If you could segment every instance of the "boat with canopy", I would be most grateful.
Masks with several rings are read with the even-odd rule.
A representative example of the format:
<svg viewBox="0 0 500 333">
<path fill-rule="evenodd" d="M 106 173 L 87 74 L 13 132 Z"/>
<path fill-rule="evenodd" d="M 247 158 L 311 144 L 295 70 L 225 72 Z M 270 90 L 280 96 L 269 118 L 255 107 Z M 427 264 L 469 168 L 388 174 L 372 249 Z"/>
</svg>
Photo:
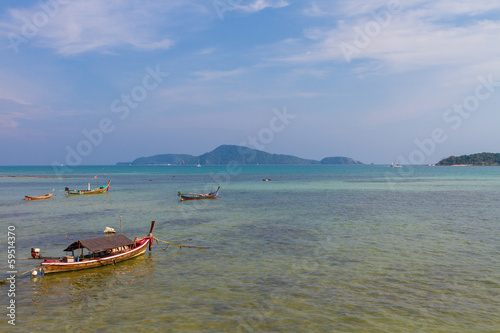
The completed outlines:
<svg viewBox="0 0 500 333">
<path fill-rule="evenodd" d="M 109 189 L 110 184 L 110 180 L 109 180 L 106 186 L 102 186 L 92 189 L 90 189 L 90 183 L 88 190 L 70 190 L 69 186 L 65 188 L 65 192 L 66 191 L 68 195 L 77 195 L 94 194 L 98 194 L 107 192 Z"/>
<path fill-rule="evenodd" d="M 139 256 L 145 253 L 147 249 L 151 250 L 154 238 L 153 233 L 156 221 L 152 221 L 148 235 L 140 239 L 136 238 L 132 240 L 121 234 L 96 238 L 78 240 L 69 245 L 64 251 L 72 253 L 56 260 L 46 260 L 41 263 L 41 269 L 45 274 L 49 273 L 64 272 L 98 267 L 113 264 Z M 88 254 L 84 254 L 84 249 L 88 250 Z"/>
</svg>

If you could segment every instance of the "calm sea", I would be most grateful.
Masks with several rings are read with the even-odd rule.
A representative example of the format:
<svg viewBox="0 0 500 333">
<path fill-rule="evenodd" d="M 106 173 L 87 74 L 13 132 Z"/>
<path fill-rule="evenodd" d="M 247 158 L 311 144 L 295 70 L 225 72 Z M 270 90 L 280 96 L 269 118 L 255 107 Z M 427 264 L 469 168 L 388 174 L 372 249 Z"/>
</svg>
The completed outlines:
<svg viewBox="0 0 500 333">
<path fill-rule="evenodd" d="M 56 172 L 50 167 L 0 167 L 0 175 L 38 177 L 0 177 L 1 262 L 0 266 L 2 279 L 7 277 L 7 230 L 15 228 L 16 270 L 21 273 L 38 265 L 38 261 L 20 259 L 29 257 L 31 247 L 39 247 L 45 256 L 64 255 L 63 249 L 75 240 L 102 236 L 105 227 L 112 227 L 130 238 L 146 236 L 152 220 L 157 221 L 154 234 L 158 239 L 189 245 L 210 247 L 206 249 L 167 247 L 161 242 L 143 256 L 119 264 L 85 271 L 47 275 L 34 279 L 27 274 L 16 279 L 14 296 L 9 296 L 9 285 L 1 286 L 1 331 L 104 332 L 500 332 L 500 167 L 435 167 L 415 166 L 398 169 L 374 165 L 350 166 L 258 166 L 163 166 L 133 167 L 107 166 L 77 167 Z M 215 200 L 180 202 L 176 192 L 208 192 L 221 186 L 219 198 Z M 111 183 L 109 194 L 67 197 L 63 188 L 82 189 L 105 185 L 109 179 Z M 53 189 L 55 194 L 51 200 L 24 202 L 24 195 L 42 195 Z M 15 299 L 15 328 L 8 323 L 7 306 Z"/>
</svg>

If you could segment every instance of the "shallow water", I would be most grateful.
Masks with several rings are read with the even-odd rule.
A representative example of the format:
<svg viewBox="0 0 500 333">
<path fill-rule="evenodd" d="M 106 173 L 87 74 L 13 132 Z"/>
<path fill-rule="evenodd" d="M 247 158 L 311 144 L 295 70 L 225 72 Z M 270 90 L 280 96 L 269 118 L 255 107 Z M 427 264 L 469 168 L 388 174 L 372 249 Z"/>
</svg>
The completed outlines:
<svg viewBox="0 0 500 333">
<path fill-rule="evenodd" d="M 206 249 L 177 248 L 160 243 L 144 256 L 111 266 L 77 272 L 54 274 L 35 279 L 23 276 L 16 279 L 16 331 L 74 331 L 252 332 L 496 332 L 500 326 L 500 243 L 499 208 L 500 194 L 500 169 L 493 167 L 406 167 L 402 169 L 364 165 L 360 166 L 257 166 L 213 167 L 169 166 L 131 167 L 105 166 L 77 167 L 57 174 L 49 167 L 0 167 L 0 175 L 20 175 L 43 176 L 48 178 L 0 177 L 0 218 L 5 229 L 1 240 L 1 273 L 7 277 L 7 227 L 16 227 L 16 257 L 29 257 L 30 247 L 40 247 L 44 255 L 61 255 L 64 248 L 77 239 L 99 237 L 107 225 L 120 231 L 120 215 L 123 219 L 122 232 L 130 238 L 146 236 L 152 219 L 158 221 L 154 233 L 157 238 L 189 245 L 210 246 Z M 65 197 L 64 187 L 83 188 L 105 184 L 109 178 L 111 183 L 109 194 Z M 176 192 L 207 192 L 221 185 L 218 200 L 180 202 Z M 24 196 L 48 193 L 56 187 L 52 200 L 25 202 Z M 32 260 L 16 260 L 16 270 L 23 273 L 38 264 Z M 9 305 L 8 288 L 4 285 L 0 303 Z M 5 315 L 0 328 L 10 328 Z"/>
</svg>

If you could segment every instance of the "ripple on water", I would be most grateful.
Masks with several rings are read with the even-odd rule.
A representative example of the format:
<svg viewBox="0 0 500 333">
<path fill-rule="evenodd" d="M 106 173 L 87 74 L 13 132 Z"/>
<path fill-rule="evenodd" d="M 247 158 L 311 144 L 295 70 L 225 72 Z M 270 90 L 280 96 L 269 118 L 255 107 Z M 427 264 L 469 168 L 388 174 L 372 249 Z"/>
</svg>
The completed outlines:
<svg viewBox="0 0 500 333">
<path fill-rule="evenodd" d="M 189 249 L 155 244 L 152 253 L 119 264 L 86 271 L 48 275 L 33 281 L 25 276 L 16 281 L 19 325 L 31 332 L 42 327 L 47 331 L 81 331 L 89 329 L 99 332 L 117 331 L 214 332 L 446 332 L 497 331 L 500 324 L 498 301 L 500 297 L 498 225 L 500 190 L 491 169 L 467 170 L 414 167 L 414 175 L 396 174 L 390 182 L 383 182 L 387 169 L 376 166 L 348 169 L 340 167 L 312 168 L 251 166 L 248 170 L 259 171 L 259 178 L 249 172 L 232 176 L 229 183 L 223 185 L 220 199 L 192 205 L 180 203 L 176 194 L 179 188 L 203 189 L 212 172 L 220 172 L 224 169 L 195 168 L 191 170 L 162 167 L 134 169 L 107 167 L 113 186 L 108 196 L 69 199 L 59 194 L 49 202 L 30 205 L 20 200 L 14 203 L 11 198 L 46 189 L 48 179 L 31 179 L 19 188 L 11 181 L 8 190 L 0 187 L 0 206 L 13 208 L 0 213 L 7 223 L 15 223 L 20 254 L 39 243 L 44 253 L 55 255 L 75 239 L 101 236 L 105 225 L 119 229 L 119 217 L 123 216 L 123 233 L 129 237 L 146 235 L 151 220 L 157 220 L 155 235 L 159 239 L 211 247 L 207 249 Z M 92 176 L 101 171 L 83 166 L 78 177 Z M 33 267 L 33 261 L 20 261 L 17 270 L 25 271 Z M 262 182 L 261 172 L 272 171 L 273 182 Z M 4 305 L 8 297 L 2 294 L 1 299 Z"/>
</svg>

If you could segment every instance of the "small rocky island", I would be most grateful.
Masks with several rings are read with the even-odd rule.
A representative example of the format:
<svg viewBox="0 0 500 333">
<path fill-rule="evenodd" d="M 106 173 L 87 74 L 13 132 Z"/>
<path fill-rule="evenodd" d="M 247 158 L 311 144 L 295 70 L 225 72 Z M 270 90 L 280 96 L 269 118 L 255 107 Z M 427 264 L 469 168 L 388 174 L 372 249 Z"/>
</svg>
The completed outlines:
<svg viewBox="0 0 500 333">
<path fill-rule="evenodd" d="M 500 153 L 490 153 L 482 152 L 484 153 L 470 154 L 472 155 L 451 156 L 447 158 L 443 159 L 436 164 L 438 166 L 500 166 Z"/>
</svg>

